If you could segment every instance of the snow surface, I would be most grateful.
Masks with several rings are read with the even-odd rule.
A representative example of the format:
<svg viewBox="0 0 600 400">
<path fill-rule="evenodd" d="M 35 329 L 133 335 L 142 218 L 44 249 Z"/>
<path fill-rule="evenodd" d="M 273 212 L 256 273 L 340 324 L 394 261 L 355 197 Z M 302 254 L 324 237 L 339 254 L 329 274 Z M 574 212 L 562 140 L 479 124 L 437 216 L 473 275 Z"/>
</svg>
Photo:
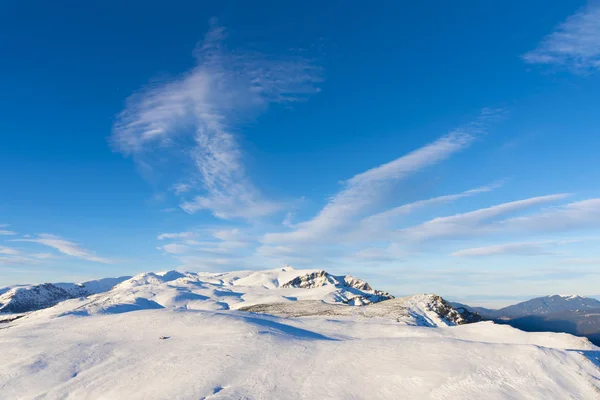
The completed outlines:
<svg viewBox="0 0 600 400">
<path fill-rule="evenodd" d="M 455 310 L 439 296 L 431 294 L 419 294 L 401 298 L 397 298 L 359 307 L 351 307 L 341 304 L 329 304 L 319 301 L 313 301 L 307 300 L 303 301 L 280 303 L 263 304 L 240 308 L 241 310 L 287 317 L 326 316 L 330 317 L 337 316 L 353 316 L 357 318 L 382 318 L 391 319 L 404 324 L 411 325 L 434 327 L 443 326 L 452 326 L 467 323 L 464 319 L 462 314 Z"/>
<path fill-rule="evenodd" d="M 565 334 L 547 333 L 526 333 L 507 326 L 487 322 L 457 326 L 447 326 L 439 321 L 429 327 L 418 324 L 419 318 L 431 318 L 427 305 L 431 295 L 412 296 L 404 308 L 416 314 L 413 319 L 390 319 L 385 312 L 367 319 L 355 314 L 330 316 L 282 317 L 244 312 L 238 308 L 260 304 L 308 300 L 307 304 L 338 303 L 355 292 L 331 284 L 308 289 L 281 287 L 287 282 L 308 272 L 289 269 L 219 274 L 193 274 L 174 272 L 142 274 L 122 282 L 110 291 L 67 301 L 0 325 L 0 399 L 404 399 L 600 399 L 600 349 L 584 339 Z M 339 305 L 350 310 L 387 307 L 397 313 L 396 299 L 362 307 Z"/>
<path fill-rule="evenodd" d="M 160 308 L 199 310 L 228 310 L 257 304 L 291 302 L 302 300 L 317 300 L 329 303 L 347 303 L 357 297 L 370 298 L 377 297 L 375 290 L 361 290 L 345 284 L 341 285 L 329 283 L 310 289 L 290 287 L 284 285 L 298 277 L 315 272 L 315 270 L 296 270 L 290 267 L 276 269 L 263 271 L 241 271 L 225 273 L 196 273 L 172 271 L 144 273 L 123 281 L 109 291 L 87 297 L 66 301 L 48 311 L 56 315 L 63 314 L 93 315 L 111 313 L 133 309 Z"/>
</svg>

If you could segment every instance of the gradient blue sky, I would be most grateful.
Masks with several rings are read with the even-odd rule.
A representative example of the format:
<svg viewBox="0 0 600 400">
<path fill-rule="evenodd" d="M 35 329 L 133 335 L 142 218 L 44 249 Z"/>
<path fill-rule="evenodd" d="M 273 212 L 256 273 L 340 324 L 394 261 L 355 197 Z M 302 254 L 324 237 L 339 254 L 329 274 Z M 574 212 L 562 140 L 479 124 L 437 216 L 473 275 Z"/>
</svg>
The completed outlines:
<svg viewBox="0 0 600 400">
<path fill-rule="evenodd" d="M 77 2 L 7 1 L 0 16 L 0 285 L 75 280 L 167 269 L 218 270 L 277 268 L 283 264 L 354 274 L 398 295 L 425 291 L 477 302 L 553 293 L 597 294 L 600 283 L 600 112 L 600 2 L 552 2 L 538 0 L 525 2 L 438 1 L 422 2 L 203 2 L 107 1 L 94 5 Z"/>
</svg>

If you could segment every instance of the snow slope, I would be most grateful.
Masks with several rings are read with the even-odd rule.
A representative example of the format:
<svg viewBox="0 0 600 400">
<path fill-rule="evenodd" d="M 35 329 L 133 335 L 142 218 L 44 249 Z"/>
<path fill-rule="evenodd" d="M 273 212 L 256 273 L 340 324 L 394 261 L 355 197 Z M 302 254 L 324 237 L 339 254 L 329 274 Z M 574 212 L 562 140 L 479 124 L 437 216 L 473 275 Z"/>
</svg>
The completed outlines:
<svg viewBox="0 0 600 400">
<path fill-rule="evenodd" d="M 456 308 L 460 306 L 467 310 L 477 312 L 483 317 L 499 323 L 508 324 L 516 328 L 530 332 L 548 331 L 553 332 L 564 332 L 579 336 L 586 337 L 595 344 L 600 345 L 600 302 L 596 299 L 582 296 L 570 295 L 550 295 L 536 298 L 496 310 L 462 305 L 458 303 L 449 303 Z"/>
<path fill-rule="evenodd" d="M 385 298 L 380 291 L 364 288 L 364 281 L 359 284 L 364 289 L 358 289 L 348 284 L 342 279 L 342 283 L 336 281 L 328 282 L 311 289 L 294 287 L 286 284 L 299 277 L 314 273 L 316 270 L 296 270 L 290 267 L 262 271 L 240 271 L 225 273 L 197 273 L 170 271 L 156 273 L 150 272 L 141 274 L 123 281 L 108 291 L 63 302 L 47 310 L 54 315 L 72 314 L 89 315 L 123 312 L 142 309 L 159 308 L 199 310 L 228 310 L 257 304 L 291 302 L 302 300 L 316 300 L 330 303 L 353 304 L 365 304 L 391 297 L 389 294 Z"/>
<path fill-rule="evenodd" d="M 410 326 L 383 319 L 334 320 L 321 317 L 283 318 L 233 311 L 210 311 L 157 309 L 114 314 L 21 319 L 0 331 L 0 394 L 7 399 L 318 399 L 527 399 L 600 399 L 598 388 L 599 371 L 591 361 L 598 357 L 598 349 L 584 340 L 567 335 L 525 333 L 509 327 L 483 323 L 444 328 Z"/>
<path fill-rule="evenodd" d="M 565 334 L 527 333 L 490 322 L 453 326 L 438 308 L 444 304 L 434 295 L 418 295 L 359 307 L 342 304 L 361 289 L 330 283 L 309 288 L 285 287 L 288 282 L 315 271 L 299 271 L 288 268 L 258 272 L 246 271 L 222 274 L 198 274 L 171 272 L 142 274 L 119 283 L 111 290 L 84 298 L 71 299 L 0 325 L 0 398 L 13 399 L 438 399 L 600 399 L 600 349 L 584 339 Z M 310 304 L 352 311 L 343 315 L 316 315 L 293 318 L 245 312 L 239 308 L 282 303 L 304 306 Z M 366 318 L 355 310 L 365 311 L 370 318 Z"/>
<path fill-rule="evenodd" d="M 317 301 L 304 301 L 281 303 L 263 304 L 240 308 L 245 311 L 289 317 L 320 316 L 354 316 L 358 318 L 385 318 L 409 325 L 426 326 L 431 327 L 460 325 L 477 321 L 478 315 L 466 311 L 461 314 L 450 306 L 447 302 L 438 295 L 428 294 L 419 294 L 380 302 L 360 307 L 350 307 L 338 304 L 329 304 Z"/>
</svg>

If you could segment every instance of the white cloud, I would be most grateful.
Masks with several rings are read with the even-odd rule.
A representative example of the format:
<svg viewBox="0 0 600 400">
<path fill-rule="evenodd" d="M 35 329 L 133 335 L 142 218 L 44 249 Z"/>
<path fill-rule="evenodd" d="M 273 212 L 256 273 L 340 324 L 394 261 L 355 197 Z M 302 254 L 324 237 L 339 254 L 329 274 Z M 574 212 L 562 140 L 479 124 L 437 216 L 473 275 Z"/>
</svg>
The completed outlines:
<svg viewBox="0 0 600 400">
<path fill-rule="evenodd" d="M 7 266 L 22 265 L 35 264 L 37 260 L 34 260 L 28 257 L 20 255 L 12 255 L 4 256 L 0 255 L 0 266 Z"/>
<path fill-rule="evenodd" d="M 491 231 L 498 226 L 492 223 L 494 218 L 500 217 L 529 208 L 561 200 L 570 195 L 566 194 L 553 194 L 555 195 L 540 196 L 522 200 L 505 203 L 477 210 L 445 217 L 439 217 L 410 228 L 403 229 L 400 233 L 403 238 L 415 240 L 429 240 L 443 238 L 456 238 L 464 236 L 474 236 Z"/>
<path fill-rule="evenodd" d="M 188 246 L 176 243 L 171 243 L 160 247 L 166 252 L 172 254 L 183 254 L 189 251 L 189 247 Z"/>
<path fill-rule="evenodd" d="M 514 231 L 539 232 L 556 232 L 580 229 L 600 228 L 600 198 L 595 198 L 574 202 L 565 205 L 551 208 L 532 215 L 516 217 L 505 220 L 499 225 L 505 229 L 509 229 Z"/>
<path fill-rule="evenodd" d="M 271 233 L 264 236 L 263 241 L 268 244 L 316 241 L 337 230 L 343 230 L 354 218 L 362 216 L 381 201 L 384 194 L 395 184 L 410 175 L 430 166 L 445 160 L 455 153 L 467 147 L 475 140 L 478 135 L 485 133 L 487 123 L 492 119 L 498 116 L 498 112 L 488 109 L 484 109 L 479 119 L 463 128 L 457 129 L 429 144 L 392 161 L 366 171 L 355 176 L 346 181 L 344 189 L 333 196 L 319 214 L 312 219 L 295 225 L 295 230 L 290 232 L 276 233 Z"/>
<path fill-rule="evenodd" d="M 293 226 L 293 213 L 291 212 L 287 212 L 282 222 L 282 225 L 292 228 Z"/>
<path fill-rule="evenodd" d="M 556 27 L 552 33 L 545 37 L 536 49 L 523 55 L 523 59 L 528 63 L 535 64 L 554 64 L 566 66 L 576 71 L 600 69 L 600 2 L 596 1 L 583 8 Z"/>
<path fill-rule="evenodd" d="M 185 193 L 192 189 L 192 186 L 189 184 L 182 183 L 178 183 L 178 184 L 173 185 L 172 190 L 178 195 Z"/>
<path fill-rule="evenodd" d="M 0 235 L 3 235 L 7 236 L 12 235 L 16 235 L 17 233 L 13 231 L 4 229 L 0 229 Z M 3 228 L 9 226 L 5 224 L 4 225 L 0 225 L 0 228 Z"/>
<path fill-rule="evenodd" d="M 247 192 L 248 187 L 243 185 L 238 186 L 230 186 L 228 194 L 214 194 L 210 197 L 200 196 L 196 196 L 190 201 L 183 202 L 180 206 L 182 210 L 190 214 L 205 210 L 212 210 L 213 216 L 223 219 L 231 219 L 236 218 L 253 219 L 262 217 L 276 212 L 280 210 L 282 206 L 278 203 L 265 200 L 257 200 L 258 191 Z"/>
<path fill-rule="evenodd" d="M 355 261 L 354 262 L 358 261 L 362 263 L 376 263 L 396 261 L 406 256 L 406 254 L 400 251 L 400 249 L 396 246 L 388 246 L 384 248 L 378 247 L 371 247 L 362 249 L 352 254 L 347 258 L 349 262 Z"/>
<path fill-rule="evenodd" d="M 36 254 L 32 254 L 31 257 L 42 260 L 45 259 L 51 259 L 56 257 L 56 256 L 50 253 L 34 253 Z"/>
<path fill-rule="evenodd" d="M 237 257 L 235 252 L 248 247 L 252 244 L 250 237 L 238 228 L 230 229 L 207 229 L 197 232 L 185 232 L 159 235 L 157 239 L 180 239 L 180 241 L 158 247 L 158 249 L 177 256 L 182 260 L 184 256 L 188 261 L 190 256 L 200 257 L 199 255 L 208 253 L 215 254 L 227 254 L 228 257 Z M 192 240 L 189 238 L 199 236 L 203 236 L 203 240 Z"/>
<path fill-rule="evenodd" d="M 157 236 L 158 241 L 159 240 L 172 239 L 184 239 L 191 238 L 196 236 L 196 232 L 187 231 L 186 232 L 170 233 L 164 233 Z"/>
<path fill-rule="evenodd" d="M 39 234 L 37 238 L 23 239 L 15 239 L 14 241 L 38 243 L 53 248 L 66 255 L 90 261 L 102 263 L 110 263 L 111 260 L 97 256 L 92 252 L 75 243 L 50 234 Z"/>
<path fill-rule="evenodd" d="M 20 251 L 16 249 L 3 246 L 0 246 L 0 254 L 7 255 L 16 255 L 20 253 Z"/>
<path fill-rule="evenodd" d="M 473 196 L 479 194 L 489 192 L 501 186 L 501 184 L 497 183 L 465 191 L 461 193 L 449 195 L 445 195 L 423 200 L 421 200 L 406 204 L 372 215 L 362 220 L 360 231 L 365 232 L 373 233 L 390 225 L 399 217 L 411 214 L 422 208 L 434 205 L 438 205 L 455 201 L 464 198 Z"/>
<path fill-rule="evenodd" d="M 555 254 L 552 250 L 547 247 L 558 244 L 560 242 L 554 241 L 543 241 L 541 242 L 528 242 L 510 243 L 495 245 L 471 248 L 458 251 L 451 254 L 452 256 L 459 257 L 489 256 L 498 255 L 542 255 Z"/>
<path fill-rule="evenodd" d="M 212 235 L 216 238 L 222 241 L 235 241 L 239 240 L 244 236 L 239 228 L 235 228 L 231 229 L 224 229 L 215 231 Z"/>
<path fill-rule="evenodd" d="M 264 198 L 248 177 L 242 162 L 243 157 L 232 128 L 244 117 L 265 108 L 272 103 L 286 103 L 296 101 L 318 91 L 317 84 L 320 80 L 320 71 L 304 58 L 295 56 L 275 58 L 254 52 L 248 52 L 238 49 L 228 51 L 225 41 L 227 35 L 224 29 L 214 25 L 195 52 L 196 66 L 190 71 L 171 81 L 154 85 L 131 96 L 124 111 L 120 114 L 113 131 L 113 143 L 122 153 L 134 155 L 146 165 L 152 165 L 143 157 L 158 151 L 175 148 L 184 149 L 176 154 L 179 161 L 183 153 L 189 155 L 196 172 L 189 180 L 201 182 L 205 193 L 195 196 L 181 204 L 181 208 L 189 214 L 208 209 L 218 218 L 257 218 L 279 210 L 279 205 Z M 192 188 L 177 186 L 179 193 L 191 192 Z"/>
</svg>

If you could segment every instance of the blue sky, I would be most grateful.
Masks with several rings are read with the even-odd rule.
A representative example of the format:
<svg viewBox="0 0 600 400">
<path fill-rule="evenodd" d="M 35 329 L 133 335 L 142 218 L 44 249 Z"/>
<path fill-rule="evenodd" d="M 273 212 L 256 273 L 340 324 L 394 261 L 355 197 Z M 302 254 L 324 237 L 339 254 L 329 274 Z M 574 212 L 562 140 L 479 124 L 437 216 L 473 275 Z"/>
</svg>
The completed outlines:
<svg viewBox="0 0 600 400">
<path fill-rule="evenodd" d="M 28 282 L 74 280 L 168 269 L 219 270 L 275 268 L 283 264 L 354 274 L 396 294 L 431 292 L 474 302 L 552 293 L 598 294 L 600 257 L 599 115 L 600 85 L 600 2 L 543 2 L 378 2 L 367 5 L 342 2 L 220 2 L 212 4 L 201 2 L 103 2 L 99 6 L 64 0 L 59 7 L 42 1 L 5 3 L 0 19 L 0 109 L 0 286 Z"/>
</svg>

